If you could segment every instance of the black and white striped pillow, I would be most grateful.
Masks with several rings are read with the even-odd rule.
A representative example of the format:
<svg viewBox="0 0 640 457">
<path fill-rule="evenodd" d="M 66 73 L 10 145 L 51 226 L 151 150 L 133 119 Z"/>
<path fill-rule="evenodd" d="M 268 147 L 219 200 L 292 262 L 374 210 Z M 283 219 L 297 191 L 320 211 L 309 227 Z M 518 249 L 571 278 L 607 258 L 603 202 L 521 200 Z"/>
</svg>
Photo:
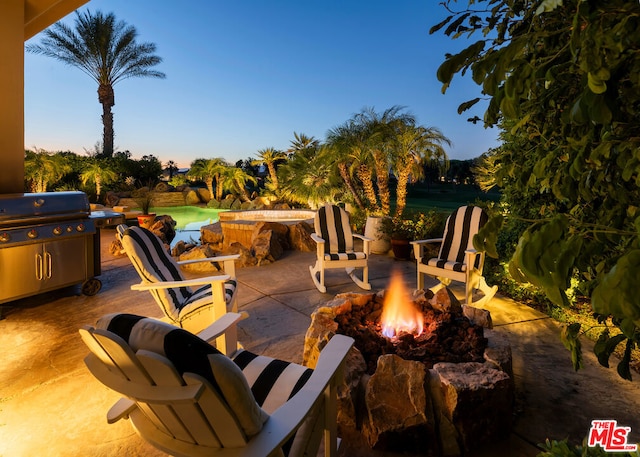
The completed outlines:
<svg viewBox="0 0 640 457">
<path fill-rule="evenodd" d="M 325 254 L 335 254 L 349 252 L 353 252 L 353 237 L 349 223 L 349 215 L 341 208 L 334 205 L 327 204 L 317 210 L 317 214 L 314 220 L 314 228 L 317 234 L 325 240 Z"/>
<path fill-rule="evenodd" d="M 464 206 L 455 210 L 448 218 L 446 222 L 443 240 L 438 257 L 427 260 L 428 265 L 455 271 L 465 271 L 467 267 L 464 263 L 466 249 L 473 249 L 473 237 L 478 231 L 488 220 L 488 216 L 482 208 L 474 206 Z M 475 262 L 479 262 L 478 258 Z"/>
</svg>

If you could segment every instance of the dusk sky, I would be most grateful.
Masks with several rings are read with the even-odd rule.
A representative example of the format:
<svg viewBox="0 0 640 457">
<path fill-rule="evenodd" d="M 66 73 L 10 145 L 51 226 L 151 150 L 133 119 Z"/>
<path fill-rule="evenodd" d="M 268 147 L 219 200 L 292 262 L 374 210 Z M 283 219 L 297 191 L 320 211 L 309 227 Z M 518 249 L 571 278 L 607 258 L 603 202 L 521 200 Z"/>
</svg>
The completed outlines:
<svg viewBox="0 0 640 457">
<path fill-rule="evenodd" d="M 497 131 L 467 122 L 474 114 L 482 118 L 485 105 L 476 105 L 473 110 L 457 115 L 458 104 L 480 95 L 480 88 L 467 77 L 457 76 L 444 96 L 435 73 L 447 52 L 455 52 L 471 44 L 463 38 L 452 40 L 440 32 L 429 36 L 429 29 L 449 14 L 436 0 L 326 0 L 322 1 L 194 0 L 183 2 L 163 0 L 92 0 L 80 9 L 110 13 L 138 29 L 138 42 L 154 42 L 163 61 L 156 69 L 167 74 L 166 79 L 142 78 L 125 79 L 115 85 L 114 125 L 116 150 L 129 150 L 136 159 L 152 153 L 164 164 L 170 160 L 185 168 L 196 158 L 222 157 L 231 163 L 257 155 L 258 150 L 270 147 L 286 151 L 296 131 L 324 141 L 327 132 L 367 106 L 380 112 L 395 105 L 405 106 L 424 126 L 439 128 L 454 144 L 447 151 L 450 159 L 473 159 L 497 144 Z M 97 98 L 97 83 L 81 71 L 48 57 L 25 53 L 25 148 L 84 153 L 102 139 L 101 107 Z M 73 25 L 74 12 L 63 20 Z M 39 42 L 41 35 L 37 35 L 26 43 Z"/>
</svg>

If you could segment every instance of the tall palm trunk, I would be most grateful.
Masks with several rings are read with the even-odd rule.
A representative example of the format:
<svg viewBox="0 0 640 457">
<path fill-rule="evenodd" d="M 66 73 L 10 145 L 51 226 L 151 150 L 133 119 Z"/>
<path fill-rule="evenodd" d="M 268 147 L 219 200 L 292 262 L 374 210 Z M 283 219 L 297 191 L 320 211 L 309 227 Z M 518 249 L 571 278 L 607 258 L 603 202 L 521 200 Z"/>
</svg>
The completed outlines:
<svg viewBox="0 0 640 457">
<path fill-rule="evenodd" d="M 213 199 L 215 194 L 214 195 L 213 186 L 213 177 L 206 177 L 205 182 L 206 185 L 209 192 L 209 199 Z"/>
<path fill-rule="evenodd" d="M 372 173 L 368 166 L 364 165 L 360 165 L 357 170 L 357 174 L 363 185 L 363 189 L 366 197 L 372 210 L 375 211 L 379 210 L 378 203 L 375 188 L 373 184 Z"/>
<path fill-rule="evenodd" d="M 361 199 L 353 184 L 351 177 L 348 171 L 346 163 L 342 162 L 338 162 L 338 167 L 340 175 L 345 183 L 345 184 L 353 197 L 355 203 L 358 208 L 364 210 L 364 204 Z"/>
<path fill-rule="evenodd" d="M 275 190 L 276 189 L 277 190 L 279 186 L 276 170 L 274 165 L 273 162 L 268 162 L 267 165 L 270 177 Z"/>
<path fill-rule="evenodd" d="M 214 177 L 216 184 L 215 192 L 215 196 L 216 200 L 221 201 L 222 199 L 223 190 L 221 178 L 220 173 L 216 173 Z"/>
<path fill-rule="evenodd" d="M 99 101 L 102 105 L 103 109 L 102 119 L 103 125 L 103 151 L 102 153 L 104 157 L 113 157 L 114 143 L 113 116 L 111 109 L 115 104 L 115 97 L 112 85 L 108 84 L 100 84 L 98 91 Z"/>
<path fill-rule="evenodd" d="M 100 176 L 98 175 L 97 174 L 95 178 L 96 192 L 96 200 L 98 203 L 100 198 L 102 186 L 102 180 Z"/>
<path fill-rule="evenodd" d="M 397 183 L 396 207 L 395 212 L 395 217 L 401 216 L 406 206 L 407 198 L 407 188 L 409 181 L 411 169 L 411 164 L 398 172 Z"/>
<path fill-rule="evenodd" d="M 381 211 L 386 217 L 390 212 L 390 203 L 389 178 L 388 164 L 386 159 L 385 159 L 383 151 L 379 150 L 375 150 L 373 155 L 374 159 L 374 163 L 377 180 L 378 194 L 380 199 Z"/>
</svg>

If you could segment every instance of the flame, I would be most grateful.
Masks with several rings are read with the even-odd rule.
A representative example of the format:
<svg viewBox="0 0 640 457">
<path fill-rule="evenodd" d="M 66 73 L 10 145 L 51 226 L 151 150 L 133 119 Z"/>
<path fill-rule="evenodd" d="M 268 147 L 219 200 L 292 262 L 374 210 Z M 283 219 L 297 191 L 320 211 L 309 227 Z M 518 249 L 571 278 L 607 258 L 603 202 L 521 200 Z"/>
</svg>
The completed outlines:
<svg viewBox="0 0 640 457">
<path fill-rule="evenodd" d="M 413 302 L 410 298 L 401 276 L 398 272 L 394 272 L 391 279 L 390 285 L 385 294 L 381 318 L 382 330 L 382 334 L 388 338 L 393 337 L 402 331 L 415 334 L 416 336 L 421 334 L 423 330 L 424 320 L 422 313 L 417 310 Z"/>
</svg>

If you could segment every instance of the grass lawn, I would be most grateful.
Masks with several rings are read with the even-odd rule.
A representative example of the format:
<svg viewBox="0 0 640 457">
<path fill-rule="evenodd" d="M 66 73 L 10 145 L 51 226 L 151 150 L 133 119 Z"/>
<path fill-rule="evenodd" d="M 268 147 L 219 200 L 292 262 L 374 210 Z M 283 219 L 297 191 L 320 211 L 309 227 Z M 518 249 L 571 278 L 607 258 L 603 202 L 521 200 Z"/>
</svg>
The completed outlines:
<svg viewBox="0 0 640 457">
<path fill-rule="evenodd" d="M 431 184 L 421 183 L 409 187 L 407 201 L 407 211 L 414 212 L 422 212 L 434 209 L 443 211 L 448 213 L 461 206 L 472 204 L 477 200 L 499 201 L 500 197 L 500 193 L 493 189 L 489 192 L 482 192 L 477 186 L 448 183 L 441 183 Z M 395 194 L 392 199 L 395 203 Z"/>
</svg>

